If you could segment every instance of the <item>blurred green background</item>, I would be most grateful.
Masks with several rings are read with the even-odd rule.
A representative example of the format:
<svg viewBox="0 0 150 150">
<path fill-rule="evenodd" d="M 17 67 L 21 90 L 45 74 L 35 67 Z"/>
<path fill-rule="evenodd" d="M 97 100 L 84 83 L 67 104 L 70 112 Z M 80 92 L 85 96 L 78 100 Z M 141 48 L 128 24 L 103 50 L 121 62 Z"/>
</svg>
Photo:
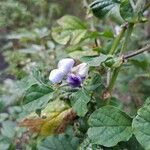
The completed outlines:
<svg viewBox="0 0 150 150">
<path fill-rule="evenodd" d="M 111 20 L 99 20 L 92 16 L 88 9 L 88 4 L 92 1 L 80 0 L 0 0 L 0 134 L 0 150 L 15 149 L 30 149 L 34 142 L 29 140 L 30 134 L 26 133 L 24 129 L 20 129 L 17 125 L 19 115 L 22 111 L 21 103 L 22 95 L 25 90 L 30 85 L 30 81 L 25 78 L 32 73 L 32 69 L 35 68 L 42 72 L 44 78 L 48 80 L 49 71 L 54 68 L 60 59 L 70 55 L 71 52 L 79 51 L 83 51 L 88 48 L 93 47 L 93 41 L 81 44 L 73 47 L 66 45 L 57 44 L 52 36 L 52 30 L 57 24 L 57 19 L 67 14 L 76 16 L 88 24 L 89 28 L 93 28 L 100 32 L 107 31 L 109 28 L 109 33 L 102 41 L 102 47 L 107 43 L 107 46 L 102 49 L 105 54 L 114 36 L 110 37 L 115 33 L 115 29 L 116 24 Z M 114 95 L 122 100 L 125 110 L 130 114 L 134 116 L 137 109 L 143 104 L 143 100 L 150 95 L 150 53 L 145 53 L 135 58 L 131 59 L 129 64 L 124 67 L 121 72 L 118 79 Z M 138 49 L 149 42 L 150 34 L 150 21 L 148 21 L 143 25 L 137 25 L 135 29 L 129 45 L 129 50 Z M 150 11 L 147 11 L 145 15 L 150 19 Z"/>
</svg>

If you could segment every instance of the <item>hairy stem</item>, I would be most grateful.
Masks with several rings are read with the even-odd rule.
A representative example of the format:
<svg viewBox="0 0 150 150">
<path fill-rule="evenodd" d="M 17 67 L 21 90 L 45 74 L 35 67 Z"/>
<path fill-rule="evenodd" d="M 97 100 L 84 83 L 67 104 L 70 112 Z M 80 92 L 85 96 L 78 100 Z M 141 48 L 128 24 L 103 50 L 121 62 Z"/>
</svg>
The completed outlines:
<svg viewBox="0 0 150 150">
<path fill-rule="evenodd" d="M 115 53 L 116 49 L 120 42 L 120 41 L 122 38 L 126 30 L 127 29 L 126 24 L 122 26 L 122 29 L 119 34 L 114 41 L 114 42 L 110 51 L 109 54 L 113 55 Z M 108 70 L 107 74 L 107 78 L 108 80 L 108 76 L 110 81 L 110 77 L 111 73 L 110 70 Z M 107 84 L 109 87 L 109 82 L 107 79 Z"/>
<path fill-rule="evenodd" d="M 121 65 L 117 68 L 115 68 L 112 74 L 112 76 L 109 83 L 108 88 L 109 93 L 111 94 L 112 91 L 115 84 L 117 78 L 122 65 Z M 124 42 L 121 49 L 121 54 L 127 47 L 127 45 L 131 35 L 133 28 L 134 24 L 132 24 L 130 23 L 128 27 Z"/>
<path fill-rule="evenodd" d="M 113 55 L 115 53 L 116 49 L 119 44 L 120 40 L 121 40 L 124 34 L 126 29 L 126 25 L 125 24 L 122 28 L 121 32 L 119 34 L 114 41 L 114 42 L 110 51 L 109 54 Z"/>
<path fill-rule="evenodd" d="M 113 71 L 112 78 L 110 80 L 108 88 L 108 90 L 111 94 L 112 91 L 116 80 L 119 72 L 121 68 L 121 66 L 117 68 Z"/>
<path fill-rule="evenodd" d="M 120 53 L 121 55 L 123 51 L 127 49 L 127 45 L 130 39 L 131 34 L 133 29 L 134 24 L 132 23 L 131 22 L 128 26 L 127 32 L 125 38 L 124 42 L 121 49 Z"/>
</svg>

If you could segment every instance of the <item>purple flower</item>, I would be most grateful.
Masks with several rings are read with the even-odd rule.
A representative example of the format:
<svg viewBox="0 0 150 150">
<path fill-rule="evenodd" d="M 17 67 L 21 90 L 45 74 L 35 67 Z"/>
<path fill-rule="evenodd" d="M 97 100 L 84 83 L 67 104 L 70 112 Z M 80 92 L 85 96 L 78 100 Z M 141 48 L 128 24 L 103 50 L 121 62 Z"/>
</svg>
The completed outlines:
<svg viewBox="0 0 150 150">
<path fill-rule="evenodd" d="M 58 69 L 55 69 L 50 72 L 49 79 L 53 84 L 59 83 L 63 80 L 64 76 L 68 74 L 71 70 L 74 64 L 74 60 L 70 58 L 65 58 L 67 59 L 63 59 L 58 62 Z"/>
<path fill-rule="evenodd" d="M 73 87 L 80 87 L 82 82 L 82 78 L 78 75 L 76 75 L 72 73 L 70 74 L 68 74 L 67 78 L 67 82 Z"/>
<path fill-rule="evenodd" d="M 58 69 L 62 70 L 65 74 L 68 74 L 71 70 L 74 64 L 75 63 L 73 59 L 69 58 L 67 58 L 60 60 L 58 63 Z"/>
<path fill-rule="evenodd" d="M 70 58 L 66 58 L 61 60 L 58 62 L 58 69 L 55 69 L 50 72 L 49 80 L 54 84 L 60 83 L 67 74 L 67 80 L 68 84 L 69 84 L 73 87 L 80 87 L 82 83 L 82 82 L 86 77 L 88 73 L 89 68 L 88 64 L 84 63 L 82 63 L 74 67 L 73 67 L 75 62 L 74 61 L 74 60 Z"/>
<path fill-rule="evenodd" d="M 58 83 L 60 83 L 64 77 L 65 75 L 66 74 L 62 71 L 58 69 L 55 69 L 51 71 L 50 74 L 49 79 L 53 84 Z"/>
</svg>

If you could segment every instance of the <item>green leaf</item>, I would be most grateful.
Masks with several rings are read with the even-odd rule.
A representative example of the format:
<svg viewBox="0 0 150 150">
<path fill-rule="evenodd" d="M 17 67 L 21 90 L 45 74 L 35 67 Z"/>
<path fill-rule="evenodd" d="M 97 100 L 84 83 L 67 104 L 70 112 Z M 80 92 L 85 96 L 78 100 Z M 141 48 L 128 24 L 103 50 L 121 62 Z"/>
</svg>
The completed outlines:
<svg viewBox="0 0 150 150">
<path fill-rule="evenodd" d="M 111 97 L 110 101 L 110 105 L 111 105 L 120 109 L 120 111 L 123 107 L 123 104 L 120 102 L 122 101 L 120 101 L 116 98 L 115 97 Z"/>
<path fill-rule="evenodd" d="M 77 138 L 72 135 L 64 134 L 60 134 L 62 135 L 50 136 L 48 137 L 38 145 L 38 150 L 76 150 L 79 143 L 79 142 L 78 138 Z"/>
<path fill-rule="evenodd" d="M 122 22 L 122 19 L 119 12 L 120 0 L 95 0 L 90 6 L 92 11 L 95 16 L 101 19 L 101 18 L 105 18 L 103 17 L 109 16 L 115 19 L 116 21 L 121 22 Z"/>
<path fill-rule="evenodd" d="M 88 111 L 87 104 L 90 100 L 90 97 L 85 90 L 83 90 L 83 89 L 79 91 L 74 94 L 73 97 L 74 102 L 73 107 L 74 111 L 78 114 L 77 115 L 82 117 L 85 116 L 85 115 L 87 112 Z"/>
<path fill-rule="evenodd" d="M 82 60 L 82 57 L 85 57 L 90 56 L 88 57 L 96 55 L 98 53 L 93 51 L 89 50 L 91 51 L 87 50 L 89 51 L 76 51 L 69 53 L 69 56 L 75 59 Z"/>
<path fill-rule="evenodd" d="M 42 76 L 40 71 L 35 68 L 33 68 L 32 73 L 32 78 L 36 81 L 37 81 L 38 84 L 42 84 L 45 85 L 44 77 Z"/>
<path fill-rule="evenodd" d="M 90 82 L 86 87 L 86 89 L 90 90 L 88 91 L 93 91 L 94 93 L 99 95 L 103 88 L 102 80 L 100 74 L 98 73 L 95 73 L 91 74 L 91 76 L 92 77 Z"/>
<path fill-rule="evenodd" d="M 69 41 L 71 45 L 74 45 L 79 43 L 87 34 L 87 25 L 82 22 L 81 20 L 76 17 L 68 15 L 67 15 L 65 16 L 64 16 L 57 21 L 57 22 L 59 25 L 59 27 L 53 28 L 52 31 L 52 36 L 54 40 L 60 44 L 65 45 L 66 45 Z"/>
<path fill-rule="evenodd" d="M 129 0 L 122 0 L 121 2 L 120 9 L 120 13 L 123 19 L 126 21 L 132 22 L 133 21 L 134 13 L 134 12 Z"/>
<path fill-rule="evenodd" d="M 100 66 L 101 64 L 102 63 L 106 61 L 110 56 L 108 55 L 100 54 L 100 56 L 85 56 L 81 58 L 82 63 L 83 62 L 85 62 L 90 66 Z"/>
<path fill-rule="evenodd" d="M 102 148 L 98 145 L 96 145 L 92 143 L 91 142 L 87 137 L 80 145 L 78 149 L 79 150 L 101 150 Z"/>
<path fill-rule="evenodd" d="M 8 113 L 0 113 L 0 122 L 1 124 L 4 120 L 8 119 L 9 115 Z"/>
<path fill-rule="evenodd" d="M 133 120 L 132 127 L 133 127 L 133 131 L 137 139 L 142 146 L 147 150 L 149 150 L 150 148 L 150 96 L 146 101 L 144 105 L 141 109 L 138 110 L 137 115 Z"/>
<path fill-rule="evenodd" d="M 36 84 L 33 85 L 27 90 L 23 99 L 23 104 L 27 104 L 23 107 L 27 110 L 25 111 L 36 111 L 34 110 L 39 109 L 45 106 L 52 97 L 53 95 L 53 89 L 47 86 Z"/>
<path fill-rule="evenodd" d="M 91 126 L 88 131 L 88 136 L 94 144 L 99 144 L 108 147 L 115 146 L 118 142 L 122 141 L 126 141 L 129 140 L 132 135 L 131 121 L 132 121 L 130 117 L 127 114 L 112 106 L 105 106 L 97 110 L 90 116 L 89 121 L 89 125 Z"/>
<path fill-rule="evenodd" d="M 15 135 L 15 131 L 16 123 L 15 123 L 11 121 L 3 121 L 2 124 L 1 134 L 6 137 L 11 138 L 13 138 Z"/>
<path fill-rule="evenodd" d="M 28 76 L 24 78 L 19 81 L 16 82 L 16 88 L 17 92 L 20 91 L 18 92 L 22 94 L 33 85 L 37 83 L 37 81 L 32 77 L 34 76 L 29 75 L 31 76 Z"/>
</svg>

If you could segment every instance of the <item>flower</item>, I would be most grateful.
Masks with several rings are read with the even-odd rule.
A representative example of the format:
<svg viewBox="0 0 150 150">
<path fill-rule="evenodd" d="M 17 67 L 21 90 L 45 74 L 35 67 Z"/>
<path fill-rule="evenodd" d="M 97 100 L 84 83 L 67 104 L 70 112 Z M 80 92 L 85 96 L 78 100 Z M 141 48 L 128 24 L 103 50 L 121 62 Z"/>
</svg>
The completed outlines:
<svg viewBox="0 0 150 150">
<path fill-rule="evenodd" d="M 119 35 L 120 31 L 121 31 L 121 27 L 117 25 L 114 27 L 115 31 L 115 36 Z"/>
<path fill-rule="evenodd" d="M 72 73 L 70 74 L 68 74 L 67 81 L 72 87 L 80 87 L 82 82 L 82 78 L 78 75 L 76 75 Z"/>
<path fill-rule="evenodd" d="M 64 76 L 70 72 L 72 67 L 73 67 L 74 63 L 74 60 L 70 58 L 65 58 L 67 59 L 63 59 L 58 62 L 58 69 L 55 69 L 50 72 L 49 79 L 53 84 L 60 83 L 64 77 Z"/>
<path fill-rule="evenodd" d="M 58 62 L 58 69 L 55 69 L 50 72 L 49 80 L 54 84 L 59 83 L 63 80 L 63 79 L 67 74 L 67 83 L 73 87 L 80 87 L 81 85 L 81 84 L 87 75 L 88 73 L 89 68 L 87 64 L 88 63 L 82 63 L 74 67 L 73 67 L 75 62 L 74 61 L 74 60 L 70 58 L 65 58 L 67 59 L 63 59 Z"/>
<path fill-rule="evenodd" d="M 82 63 L 80 64 L 75 67 L 73 67 L 71 71 L 78 75 L 82 78 L 85 78 L 87 76 L 89 68 L 87 63 Z"/>
<path fill-rule="evenodd" d="M 71 70 L 74 64 L 75 63 L 73 59 L 69 58 L 67 58 L 60 60 L 58 63 L 58 69 L 62 70 L 65 74 L 69 73 Z"/>
<path fill-rule="evenodd" d="M 55 70 L 52 70 L 50 74 L 49 79 L 53 84 L 58 83 L 60 83 L 64 77 L 65 75 L 65 74 L 62 70 L 58 69 L 53 69 Z"/>
</svg>

